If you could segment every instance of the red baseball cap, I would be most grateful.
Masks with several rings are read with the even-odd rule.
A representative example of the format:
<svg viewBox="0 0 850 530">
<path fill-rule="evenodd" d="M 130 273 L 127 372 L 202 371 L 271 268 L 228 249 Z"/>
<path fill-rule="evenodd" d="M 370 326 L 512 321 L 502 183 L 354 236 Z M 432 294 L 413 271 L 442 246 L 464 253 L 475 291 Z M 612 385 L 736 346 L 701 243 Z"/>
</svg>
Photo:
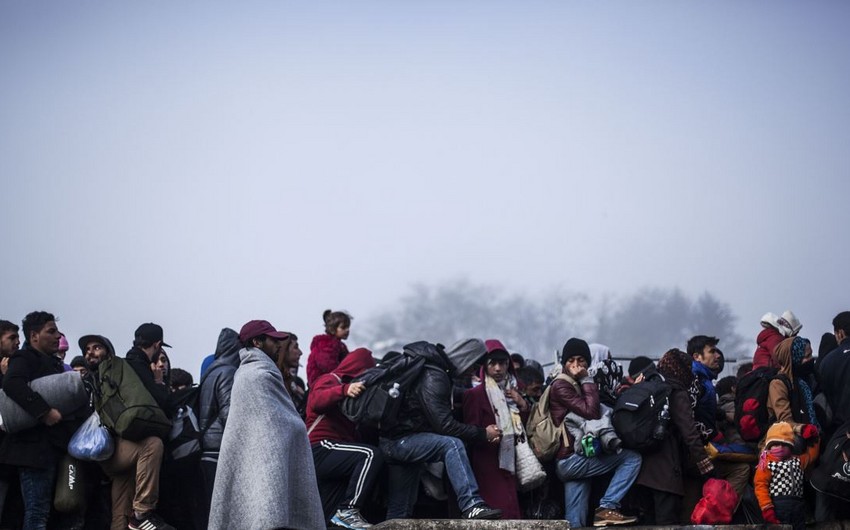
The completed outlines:
<svg viewBox="0 0 850 530">
<path fill-rule="evenodd" d="M 252 320 L 242 326 L 239 334 L 239 338 L 242 343 L 244 343 L 259 336 L 264 335 L 280 340 L 288 339 L 290 335 L 286 332 L 278 331 L 267 321 L 263 320 Z"/>
</svg>

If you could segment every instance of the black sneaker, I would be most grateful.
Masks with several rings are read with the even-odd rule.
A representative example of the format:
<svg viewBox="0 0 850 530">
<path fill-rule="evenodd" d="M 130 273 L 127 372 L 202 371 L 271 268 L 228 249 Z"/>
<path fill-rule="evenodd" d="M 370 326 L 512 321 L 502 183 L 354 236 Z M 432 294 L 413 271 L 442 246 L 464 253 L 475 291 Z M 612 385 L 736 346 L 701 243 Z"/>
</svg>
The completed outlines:
<svg viewBox="0 0 850 530">
<path fill-rule="evenodd" d="M 142 519 L 138 519 L 134 516 L 130 516 L 128 526 L 129 530 L 176 530 L 176 528 L 166 523 L 159 515 L 154 512 L 148 512 Z"/>
<path fill-rule="evenodd" d="M 462 514 L 462 519 L 489 519 L 487 520 L 501 519 L 502 514 L 502 510 L 492 508 L 483 503 L 474 506 Z"/>
</svg>

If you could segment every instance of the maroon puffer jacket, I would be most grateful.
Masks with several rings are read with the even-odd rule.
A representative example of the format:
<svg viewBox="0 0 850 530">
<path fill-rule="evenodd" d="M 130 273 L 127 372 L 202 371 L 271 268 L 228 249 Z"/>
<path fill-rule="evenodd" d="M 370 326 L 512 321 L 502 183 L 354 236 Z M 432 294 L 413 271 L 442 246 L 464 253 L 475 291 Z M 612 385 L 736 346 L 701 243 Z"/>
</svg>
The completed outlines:
<svg viewBox="0 0 850 530">
<path fill-rule="evenodd" d="M 599 419 L 601 415 L 599 394 L 597 386 L 590 377 L 585 377 L 581 382 L 580 389 L 567 381 L 556 379 L 552 384 L 550 395 L 550 414 L 556 426 L 560 426 L 569 412 L 573 412 L 586 419 L 591 420 Z M 567 433 L 567 445 L 562 442 L 556 457 L 559 460 L 570 456 L 573 452 L 574 439 Z"/>
</svg>

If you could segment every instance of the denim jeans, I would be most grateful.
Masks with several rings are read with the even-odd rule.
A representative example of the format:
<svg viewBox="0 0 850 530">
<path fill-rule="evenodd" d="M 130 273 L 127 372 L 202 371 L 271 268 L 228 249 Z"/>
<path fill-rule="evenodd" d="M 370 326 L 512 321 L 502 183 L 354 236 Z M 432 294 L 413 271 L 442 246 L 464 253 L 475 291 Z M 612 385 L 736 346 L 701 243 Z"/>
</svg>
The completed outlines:
<svg viewBox="0 0 850 530">
<path fill-rule="evenodd" d="M 478 492 L 478 486 L 472 471 L 463 442 L 455 437 L 440 435 L 433 433 L 415 433 L 393 440 L 384 438 L 380 438 L 380 447 L 389 465 L 389 491 L 387 519 L 409 517 L 415 504 L 422 464 L 441 461 L 445 463 L 446 472 L 457 496 L 459 510 L 463 512 L 483 502 Z"/>
<path fill-rule="evenodd" d="M 27 467 L 18 467 L 21 490 L 25 512 L 24 517 L 23 530 L 42 530 L 46 528 L 52 505 L 56 475 L 56 464 L 54 460 L 48 469 L 42 469 Z"/>
<path fill-rule="evenodd" d="M 636 452 L 624 449 L 618 454 L 587 458 L 574 453 L 566 458 L 558 461 L 556 469 L 559 479 L 564 482 L 565 508 L 565 518 L 572 527 L 587 527 L 587 516 L 589 507 L 590 483 L 589 478 L 607 473 L 613 470 L 614 474 L 605 493 L 600 502 L 600 506 L 609 509 L 619 509 L 619 504 L 637 477 L 641 466 L 641 456 Z"/>
</svg>

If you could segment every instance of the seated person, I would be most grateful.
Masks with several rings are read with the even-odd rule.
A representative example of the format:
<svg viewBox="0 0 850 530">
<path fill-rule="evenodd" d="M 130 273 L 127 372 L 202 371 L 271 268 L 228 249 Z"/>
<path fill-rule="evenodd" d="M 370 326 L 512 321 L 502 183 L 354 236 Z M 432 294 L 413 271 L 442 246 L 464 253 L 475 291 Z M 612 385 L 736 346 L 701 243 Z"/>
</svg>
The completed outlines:
<svg viewBox="0 0 850 530">
<path fill-rule="evenodd" d="M 564 482 L 565 518 L 572 527 L 586 527 L 591 484 L 589 479 L 613 471 L 613 477 L 594 515 L 593 526 L 617 525 L 633 523 L 637 518 L 626 516 L 619 512 L 620 503 L 637 477 L 641 466 L 641 457 L 638 453 L 625 449 L 616 454 L 602 455 L 590 458 L 576 454 L 573 449 L 574 441 L 567 432 L 557 454 L 557 475 Z M 553 382 L 550 394 L 550 413 L 555 424 L 560 426 L 569 412 L 573 412 L 586 419 L 597 419 L 601 417 L 599 390 L 587 371 L 591 356 L 587 341 L 572 337 L 564 346 L 562 372 Z"/>
</svg>

